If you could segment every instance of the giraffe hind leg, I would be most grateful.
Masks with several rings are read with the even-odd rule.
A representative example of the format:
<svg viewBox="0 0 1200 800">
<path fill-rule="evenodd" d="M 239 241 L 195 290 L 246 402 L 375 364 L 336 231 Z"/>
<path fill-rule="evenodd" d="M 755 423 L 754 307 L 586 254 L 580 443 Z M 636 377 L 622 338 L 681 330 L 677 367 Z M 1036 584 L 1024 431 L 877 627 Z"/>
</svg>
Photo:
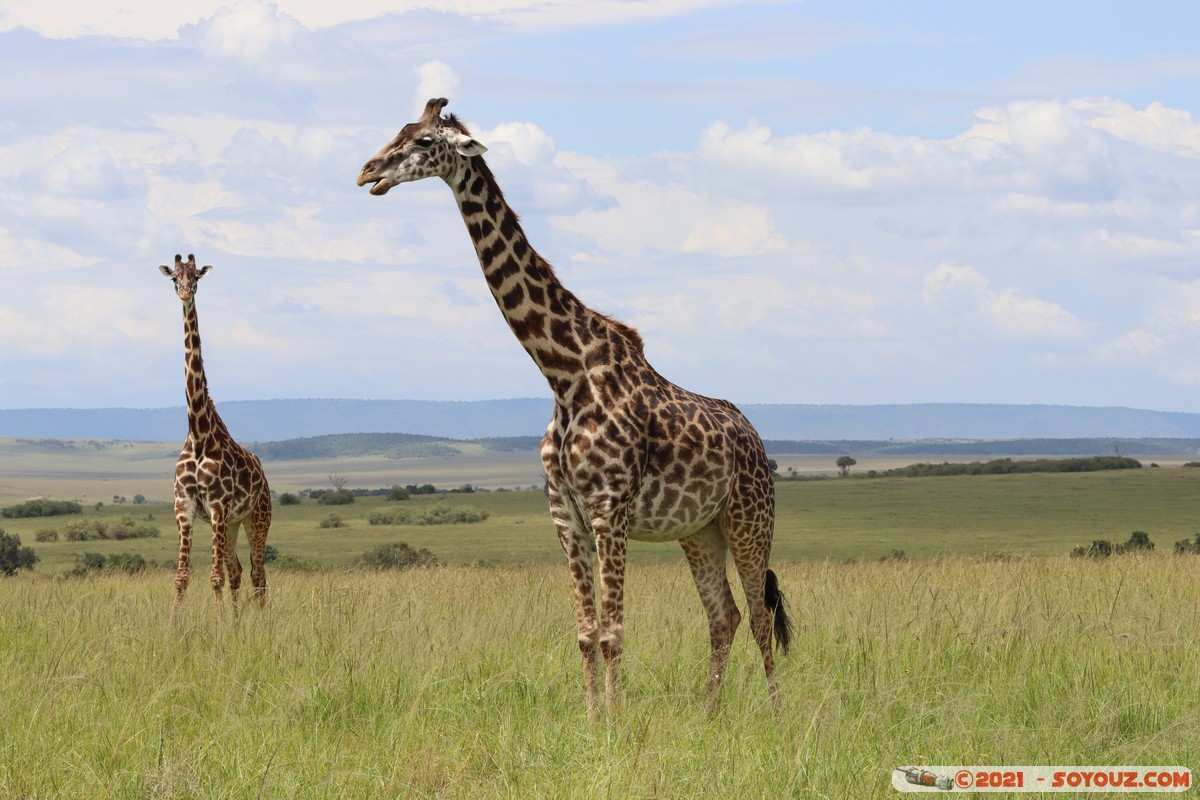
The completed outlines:
<svg viewBox="0 0 1200 800">
<path fill-rule="evenodd" d="M 711 646 L 711 661 L 707 684 L 708 712 L 714 715 L 721 703 L 723 680 L 730 654 L 731 645 L 741 618 L 731 591 L 726 568 L 726 545 L 723 532 L 717 524 L 711 524 L 698 532 L 680 541 L 709 622 Z"/>
<path fill-rule="evenodd" d="M 243 569 L 236 552 L 239 533 L 239 529 L 245 527 L 245 521 L 233 522 L 229 527 L 224 549 L 224 564 L 227 574 L 230 593 L 233 609 L 236 615 L 238 608 L 238 595 L 241 584 L 242 573 Z"/>
<path fill-rule="evenodd" d="M 267 587 L 265 565 L 265 552 L 267 537 L 272 517 L 270 494 L 264 490 L 251 516 L 247 533 L 250 545 L 251 582 L 254 588 L 254 596 L 258 599 L 260 606 L 265 608 Z"/>
</svg>

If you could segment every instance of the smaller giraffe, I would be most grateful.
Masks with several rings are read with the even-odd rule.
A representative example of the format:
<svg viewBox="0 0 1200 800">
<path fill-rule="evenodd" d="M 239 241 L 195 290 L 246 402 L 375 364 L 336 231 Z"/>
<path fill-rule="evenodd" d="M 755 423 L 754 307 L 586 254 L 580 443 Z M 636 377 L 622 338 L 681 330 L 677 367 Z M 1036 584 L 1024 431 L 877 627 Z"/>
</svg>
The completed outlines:
<svg viewBox="0 0 1200 800">
<path fill-rule="evenodd" d="M 179 535 L 179 551 L 173 610 L 177 610 L 189 582 L 193 522 L 197 515 L 211 524 L 213 536 L 210 581 L 219 605 L 227 569 L 233 606 L 236 614 L 242 567 L 236 555 L 238 528 L 245 528 L 251 547 L 251 580 L 261 607 L 266 605 L 266 580 L 264 554 L 272 513 L 270 490 L 259 458 L 235 441 L 218 414 L 207 390 L 195 304 L 198 282 L 212 267 L 207 265 L 197 269 L 193 254 L 185 261 L 176 254 L 174 269 L 164 264 L 158 269 L 172 280 L 183 306 L 188 433 L 175 469 L 174 502 Z"/>
</svg>

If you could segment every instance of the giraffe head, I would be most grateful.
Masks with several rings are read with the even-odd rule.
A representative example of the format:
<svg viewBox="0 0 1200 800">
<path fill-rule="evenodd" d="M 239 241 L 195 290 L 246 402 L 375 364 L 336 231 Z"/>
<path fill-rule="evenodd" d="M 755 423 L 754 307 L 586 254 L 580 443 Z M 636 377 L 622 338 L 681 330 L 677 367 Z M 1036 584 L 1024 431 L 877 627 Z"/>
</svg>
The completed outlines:
<svg viewBox="0 0 1200 800">
<path fill-rule="evenodd" d="M 482 154 L 487 148 L 472 137 L 454 115 L 444 118 L 440 116 L 441 109 L 449 103 L 444 97 L 429 100 L 419 121 L 405 125 L 391 142 L 384 147 L 364 165 L 357 179 L 357 186 L 372 184 L 370 191 L 372 195 L 383 195 L 394 185 L 439 175 L 449 183 L 459 173 L 463 160 Z"/>
<path fill-rule="evenodd" d="M 185 262 L 180 255 L 176 254 L 174 268 L 164 265 L 159 266 L 161 273 L 172 279 L 177 294 L 185 303 L 193 299 L 200 278 L 211 270 L 211 265 L 206 265 L 197 269 L 194 255 L 190 254 Z"/>
</svg>

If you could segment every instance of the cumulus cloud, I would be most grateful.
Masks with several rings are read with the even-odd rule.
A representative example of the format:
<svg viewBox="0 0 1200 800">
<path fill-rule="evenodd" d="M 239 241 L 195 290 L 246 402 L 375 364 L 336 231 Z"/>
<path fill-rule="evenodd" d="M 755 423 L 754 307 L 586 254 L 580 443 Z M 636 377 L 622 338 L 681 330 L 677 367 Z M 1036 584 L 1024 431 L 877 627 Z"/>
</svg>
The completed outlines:
<svg viewBox="0 0 1200 800">
<path fill-rule="evenodd" d="M 1082 324 L 1076 316 L 1058 304 L 1025 294 L 1013 288 L 993 289 L 988 279 L 970 266 L 945 263 L 925 275 L 922 284 L 922 297 L 928 305 L 945 310 L 957 316 L 961 323 L 969 325 L 975 317 L 981 318 L 995 331 L 1005 336 L 1023 339 L 1053 339 L 1074 338 L 1081 334 Z"/>
<path fill-rule="evenodd" d="M 233 58 L 249 61 L 260 57 L 270 50 L 288 45 L 304 30 L 296 18 L 280 10 L 278 5 L 257 0 L 236 0 L 232 5 L 220 8 L 209 18 L 203 19 L 194 26 L 194 36 L 198 47 L 204 55 L 214 58 Z"/>
<path fill-rule="evenodd" d="M 430 61 L 420 65 L 417 69 L 418 83 L 415 90 L 415 95 L 412 110 L 412 119 L 418 119 L 429 99 L 441 97 L 456 101 L 460 79 L 453 69 L 447 64 L 441 61 Z"/>
</svg>

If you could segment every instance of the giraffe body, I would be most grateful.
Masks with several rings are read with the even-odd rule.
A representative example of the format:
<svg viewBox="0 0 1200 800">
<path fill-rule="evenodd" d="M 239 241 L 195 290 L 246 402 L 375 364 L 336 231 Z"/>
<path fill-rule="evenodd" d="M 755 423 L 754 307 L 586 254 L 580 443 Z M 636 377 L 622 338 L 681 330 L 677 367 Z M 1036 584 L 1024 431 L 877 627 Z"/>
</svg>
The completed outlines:
<svg viewBox="0 0 1200 800">
<path fill-rule="evenodd" d="M 259 458 L 236 442 L 221 419 L 207 390 L 195 304 L 195 294 L 199 279 L 209 271 L 208 265 L 198 269 L 191 254 L 186 262 L 177 254 L 174 268 L 163 265 L 159 270 L 172 280 L 183 304 L 185 339 L 185 371 L 187 398 L 188 434 L 175 467 L 174 504 L 179 536 L 179 550 L 173 609 L 177 609 L 189 584 L 191 547 L 194 522 L 198 518 L 210 524 L 213 538 L 210 583 L 219 604 L 227 574 L 235 613 L 243 568 L 235 552 L 239 529 L 245 529 L 250 546 L 251 581 L 261 606 L 265 605 L 266 589 L 264 554 L 272 513 L 270 490 Z"/>
<path fill-rule="evenodd" d="M 530 245 L 481 155 L 485 150 L 454 117 L 440 117 L 445 99 L 430 100 L 420 121 L 408 125 L 361 170 L 357 183 L 379 196 L 397 184 L 438 175 L 452 188 L 491 292 L 514 334 L 548 381 L 555 400 L 554 413 L 541 444 L 541 457 L 547 478 L 550 513 L 572 577 L 589 715 L 597 713 L 600 658 L 605 662 L 605 694 L 610 708 L 615 702 L 624 635 L 623 596 L 627 539 L 681 542 L 708 617 L 712 650 L 708 685 L 710 709 L 717 708 L 731 641 L 741 619 L 726 574 L 727 553 L 732 554 L 748 603 L 752 633 L 761 650 L 772 698 L 777 700 L 771 637 L 786 647 L 791 628 L 773 574 L 768 568 L 774 521 L 774 486 L 761 438 L 733 403 L 695 394 L 661 377 L 647 361 L 638 332 L 587 307 L 558 281 L 551 267 Z M 590 553 L 594 542 L 599 579 Z"/>
</svg>

